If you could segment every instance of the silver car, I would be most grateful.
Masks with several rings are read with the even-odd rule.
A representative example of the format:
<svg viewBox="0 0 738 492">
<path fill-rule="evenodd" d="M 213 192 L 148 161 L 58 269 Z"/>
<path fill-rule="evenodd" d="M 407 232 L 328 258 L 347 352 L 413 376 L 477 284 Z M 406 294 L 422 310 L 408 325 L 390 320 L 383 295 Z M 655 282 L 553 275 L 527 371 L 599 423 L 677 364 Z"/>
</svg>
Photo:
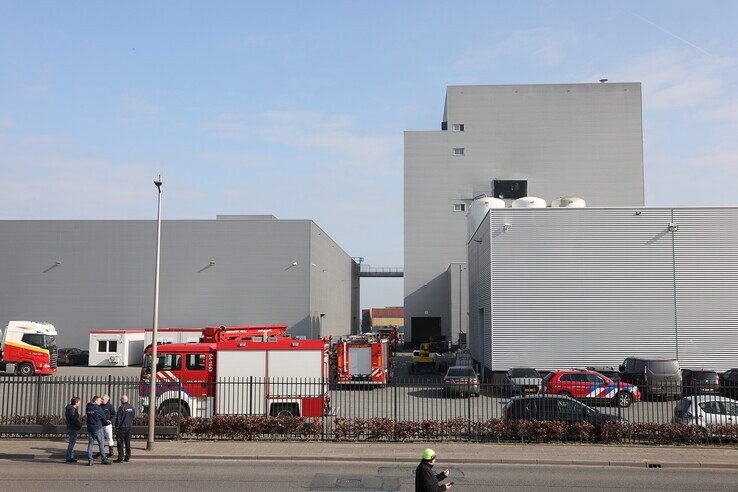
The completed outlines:
<svg viewBox="0 0 738 492">
<path fill-rule="evenodd" d="M 507 371 L 505 385 L 505 393 L 509 396 L 535 394 L 539 393 L 542 387 L 542 378 L 536 369 L 530 368 L 512 368 Z"/>
<path fill-rule="evenodd" d="M 479 380 L 478 376 L 473 368 L 468 366 L 452 366 L 447 371 L 443 379 L 443 389 L 444 395 L 450 395 L 454 394 L 458 395 L 479 396 Z"/>
<path fill-rule="evenodd" d="M 698 426 L 706 437 L 710 435 L 710 426 L 715 425 L 733 425 L 738 424 L 738 401 L 729 398 L 712 395 L 700 395 L 682 398 L 676 405 L 672 419 L 672 423 Z"/>
</svg>

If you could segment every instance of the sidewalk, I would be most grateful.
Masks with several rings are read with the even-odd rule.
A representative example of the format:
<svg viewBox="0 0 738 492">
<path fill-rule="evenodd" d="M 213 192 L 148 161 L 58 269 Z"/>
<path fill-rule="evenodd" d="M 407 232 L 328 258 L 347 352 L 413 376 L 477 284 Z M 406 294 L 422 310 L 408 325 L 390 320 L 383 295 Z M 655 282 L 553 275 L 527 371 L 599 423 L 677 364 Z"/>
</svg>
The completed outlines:
<svg viewBox="0 0 738 492">
<path fill-rule="evenodd" d="M 423 448 L 430 447 L 436 450 L 444 464 L 477 463 L 504 464 L 589 465 L 593 466 L 680 467 L 738 468 L 738 448 L 718 447 L 697 447 L 554 444 L 492 444 L 448 442 L 416 443 L 351 443 L 317 442 L 166 441 L 156 442 L 154 451 L 145 451 L 145 441 L 133 441 L 134 459 L 206 459 L 229 460 L 297 460 L 387 462 L 416 462 Z M 0 459 L 54 460 L 63 459 L 66 444 L 61 440 L 17 439 L 4 439 L 0 444 Z M 86 449 L 86 443 L 77 443 L 76 452 L 80 458 Z"/>
</svg>

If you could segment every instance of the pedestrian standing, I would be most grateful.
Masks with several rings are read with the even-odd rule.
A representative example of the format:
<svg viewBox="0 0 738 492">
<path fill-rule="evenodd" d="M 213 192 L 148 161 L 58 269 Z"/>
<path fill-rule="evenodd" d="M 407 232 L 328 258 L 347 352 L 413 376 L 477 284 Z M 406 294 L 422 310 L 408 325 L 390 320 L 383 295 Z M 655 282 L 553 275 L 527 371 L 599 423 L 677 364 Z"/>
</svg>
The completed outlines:
<svg viewBox="0 0 738 492">
<path fill-rule="evenodd" d="M 438 492 L 447 490 L 452 487 L 453 483 L 441 484 L 440 482 L 446 479 L 450 473 L 448 469 L 444 469 L 440 474 L 434 474 L 432 469 L 436 460 L 436 453 L 431 449 L 425 449 L 422 454 L 421 461 L 416 470 L 415 479 L 415 492 Z"/>
<path fill-rule="evenodd" d="M 69 440 L 66 455 L 66 463 L 76 463 L 78 460 L 74 458 L 74 447 L 76 443 L 79 432 L 82 428 L 82 423 L 79 411 L 81 404 L 81 399 L 76 396 L 71 398 L 70 404 L 65 407 L 65 417 L 68 436 Z"/>
<path fill-rule="evenodd" d="M 131 429 L 135 415 L 135 409 L 128 401 L 127 394 L 120 397 L 120 404 L 115 415 L 115 428 L 117 439 L 118 458 L 114 462 L 119 463 L 123 461 L 129 462 L 131 454 L 131 446 L 130 442 L 131 434 Z M 124 445 L 125 447 L 125 457 L 124 454 Z"/>
<path fill-rule="evenodd" d="M 90 402 L 86 406 L 86 420 L 89 437 L 87 453 L 88 459 L 88 465 L 92 467 L 93 461 L 93 453 L 95 441 L 97 442 L 103 464 L 110 465 L 111 463 L 105 453 L 104 444 L 104 433 L 103 428 L 109 423 L 104 412 L 100 406 L 101 400 L 100 396 L 95 395 Z"/>
<path fill-rule="evenodd" d="M 112 423 L 115 417 L 116 412 L 113 403 L 110 402 L 110 397 L 104 394 L 101 398 L 102 401 L 101 408 L 105 414 L 106 420 L 110 423 L 103 428 L 104 434 L 104 439 L 105 443 L 108 447 L 108 452 L 107 457 L 112 457 L 113 453 L 113 447 L 115 444 L 113 437 L 113 427 Z"/>
</svg>

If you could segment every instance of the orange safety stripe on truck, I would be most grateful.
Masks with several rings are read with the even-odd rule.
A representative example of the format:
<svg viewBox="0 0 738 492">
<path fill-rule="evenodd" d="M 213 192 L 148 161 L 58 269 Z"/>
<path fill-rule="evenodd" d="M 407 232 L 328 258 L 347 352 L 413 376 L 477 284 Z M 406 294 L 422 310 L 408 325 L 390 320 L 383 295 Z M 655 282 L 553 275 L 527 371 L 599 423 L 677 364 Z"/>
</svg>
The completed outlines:
<svg viewBox="0 0 738 492">
<path fill-rule="evenodd" d="M 19 348 L 46 353 L 47 355 L 51 355 L 48 349 L 46 349 L 23 343 L 6 341 L 5 345 L 13 346 Z"/>
</svg>

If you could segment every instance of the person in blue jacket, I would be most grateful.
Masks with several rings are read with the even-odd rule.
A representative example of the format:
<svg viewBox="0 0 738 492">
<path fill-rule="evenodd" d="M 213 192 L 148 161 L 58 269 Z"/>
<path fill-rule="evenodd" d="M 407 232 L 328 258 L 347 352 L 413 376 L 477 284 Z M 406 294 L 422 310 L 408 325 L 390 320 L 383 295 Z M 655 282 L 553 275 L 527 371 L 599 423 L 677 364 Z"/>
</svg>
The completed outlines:
<svg viewBox="0 0 738 492">
<path fill-rule="evenodd" d="M 78 461 L 74 457 L 74 447 L 76 443 L 78 434 L 82 427 L 83 426 L 79 412 L 81 399 L 79 397 L 75 396 L 65 408 L 65 417 L 67 430 L 69 438 L 66 456 L 66 463 L 75 463 Z"/>
<path fill-rule="evenodd" d="M 111 423 L 107 419 L 104 410 L 100 407 L 101 397 L 96 395 L 92 398 L 91 402 L 86 405 L 86 421 L 89 437 L 87 453 L 88 459 L 88 465 L 92 467 L 93 461 L 93 451 L 95 442 L 97 442 L 102 460 L 103 464 L 107 465 L 111 464 L 105 452 L 104 445 L 104 436 L 103 427 Z"/>
</svg>

